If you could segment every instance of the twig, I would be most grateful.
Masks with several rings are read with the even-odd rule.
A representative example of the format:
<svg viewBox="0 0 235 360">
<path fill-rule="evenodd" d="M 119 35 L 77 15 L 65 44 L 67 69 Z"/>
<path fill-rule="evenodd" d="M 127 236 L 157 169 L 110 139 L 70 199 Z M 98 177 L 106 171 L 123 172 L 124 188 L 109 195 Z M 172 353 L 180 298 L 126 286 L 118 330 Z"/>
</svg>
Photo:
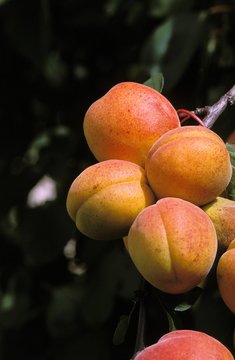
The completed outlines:
<svg viewBox="0 0 235 360">
<path fill-rule="evenodd" d="M 207 128 L 212 128 L 212 127 L 218 118 L 227 107 L 235 104 L 235 85 L 233 85 L 233 87 L 225 94 L 214 104 L 210 106 L 206 106 L 201 108 L 197 108 L 192 112 L 201 118 Z"/>
</svg>

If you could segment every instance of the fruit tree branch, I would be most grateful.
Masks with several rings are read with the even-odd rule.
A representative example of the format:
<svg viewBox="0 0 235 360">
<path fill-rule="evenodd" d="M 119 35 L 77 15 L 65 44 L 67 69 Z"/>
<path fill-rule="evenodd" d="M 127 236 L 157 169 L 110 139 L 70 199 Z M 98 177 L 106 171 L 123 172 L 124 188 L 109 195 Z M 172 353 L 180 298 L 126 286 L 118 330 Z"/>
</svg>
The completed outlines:
<svg viewBox="0 0 235 360">
<path fill-rule="evenodd" d="M 193 112 L 193 113 L 201 118 L 207 128 L 212 128 L 215 122 L 225 109 L 229 106 L 231 106 L 235 104 L 235 85 L 233 85 L 233 87 L 226 93 L 214 104 L 210 106 L 206 106 L 201 108 L 196 108 Z"/>
</svg>

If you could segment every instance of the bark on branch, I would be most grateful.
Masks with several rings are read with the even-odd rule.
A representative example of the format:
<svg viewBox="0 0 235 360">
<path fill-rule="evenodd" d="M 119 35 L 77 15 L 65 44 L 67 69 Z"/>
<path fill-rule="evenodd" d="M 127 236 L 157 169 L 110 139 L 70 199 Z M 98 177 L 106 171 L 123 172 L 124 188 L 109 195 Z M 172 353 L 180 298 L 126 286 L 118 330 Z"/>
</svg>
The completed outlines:
<svg viewBox="0 0 235 360">
<path fill-rule="evenodd" d="M 214 104 L 210 106 L 206 106 L 201 108 L 197 108 L 192 112 L 196 115 L 201 118 L 207 128 L 212 128 L 215 122 L 225 109 L 229 106 L 231 106 L 235 104 L 235 85 L 233 85 L 233 87 L 226 93 Z"/>
</svg>

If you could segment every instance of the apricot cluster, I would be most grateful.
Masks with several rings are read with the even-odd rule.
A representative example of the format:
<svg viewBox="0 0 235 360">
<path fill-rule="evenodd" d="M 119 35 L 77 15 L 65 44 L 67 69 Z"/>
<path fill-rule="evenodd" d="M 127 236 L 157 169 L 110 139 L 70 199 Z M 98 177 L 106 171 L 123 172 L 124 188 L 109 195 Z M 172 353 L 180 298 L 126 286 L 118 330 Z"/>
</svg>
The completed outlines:
<svg viewBox="0 0 235 360">
<path fill-rule="evenodd" d="M 102 97 L 93 103 L 86 112 L 84 120 L 84 134 L 89 147 L 98 162 L 83 170 L 73 182 L 68 192 L 67 201 L 67 211 L 80 232 L 92 239 L 109 240 L 123 238 L 130 257 L 138 270 L 147 281 L 160 290 L 169 293 L 183 293 L 195 287 L 206 278 L 215 260 L 218 247 L 218 237 L 227 247 L 232 239 L 229 229 L 234 228 L 234 215 L 227 223 L 221 219 L 227 211 L 223 205 L 229 203 L 228 199 L 220 201 L 222 195 L 231 180 L 232 168 L 228 151 L 222 139 L 214 132 L 203 126 L 181 126 L 177 112 L 167 98 L 155 90 L 147 86 L 132 82 L 122 82 L 113 87 Z M 221 205 L 220 221 L 215 214 Z M 227 233 L 224 241 L 222 233 Z"/>
</svg>

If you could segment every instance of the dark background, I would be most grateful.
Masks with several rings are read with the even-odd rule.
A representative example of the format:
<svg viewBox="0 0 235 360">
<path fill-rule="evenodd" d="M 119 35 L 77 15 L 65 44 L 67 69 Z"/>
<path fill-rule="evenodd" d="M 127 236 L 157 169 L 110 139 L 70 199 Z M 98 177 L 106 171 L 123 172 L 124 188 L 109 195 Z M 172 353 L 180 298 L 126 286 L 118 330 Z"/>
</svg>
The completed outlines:
<svg viewBox="0 0 235 360">
<path fill-rule="evenodd" d="M 169 0 L 102 0 L 98 2 L 87 0 L 0 0 L 0 174 L 0 359 L 23 358 L 27 360 L 58 359 L 107 360 L 128 360 L 133 354 L 137 326 L 138 304 L 133 306 L 140 279 L 126 253 L 121 240 L 107 242 L 90 240 L 78 233 L 68 216 L 65 206 L 66 195 L 71 183 L 80 172 L 95 161 L 86 144 L 82 129 L 83 118 L 88 106 L 118 82 L 129 81 L 145 82 L 150 76 L 160 72 L 164 75 L 165 83 L 163 94 L 167 96 L 175 107 L 190 109 L 214 103 L 235 83 L 235 49 L 234 45 L 235 1 Z M 185 298 L 165 297 L 149 288 L 146 296 L 147 310 L 146 344 L 152 343 L 169 330 L 169 318 L 179 328 L 192 328 L 202 330 L 216 337 L 232 350 L 232 334 L 235 323 L 233 315 L 226 309 L 219 296 L 213 278 L 196 310 L 181 308 L 173 312 L 174 304 L 185 302 Z M 51 181 L 56 188 L 56 198 L 39 204 L 29 204 L 29 193 L 42 179 Z M 225 141 L 234 128 L 235 108 L 231 107 L 224 112 L 213 128 Z M 113 336 L 121 315 L 129 315 L 129 327 L 123 322 L 123 329 L 117 332 L 113 344 Z M 194 302 L 198 294 L 193 292 L 186 301 Z M 159 296 L 166 303 L 164 308 L 159 301 Z M 72 254 L 68 255 L 68 243 L 72 249 Z"/>
</svg>

